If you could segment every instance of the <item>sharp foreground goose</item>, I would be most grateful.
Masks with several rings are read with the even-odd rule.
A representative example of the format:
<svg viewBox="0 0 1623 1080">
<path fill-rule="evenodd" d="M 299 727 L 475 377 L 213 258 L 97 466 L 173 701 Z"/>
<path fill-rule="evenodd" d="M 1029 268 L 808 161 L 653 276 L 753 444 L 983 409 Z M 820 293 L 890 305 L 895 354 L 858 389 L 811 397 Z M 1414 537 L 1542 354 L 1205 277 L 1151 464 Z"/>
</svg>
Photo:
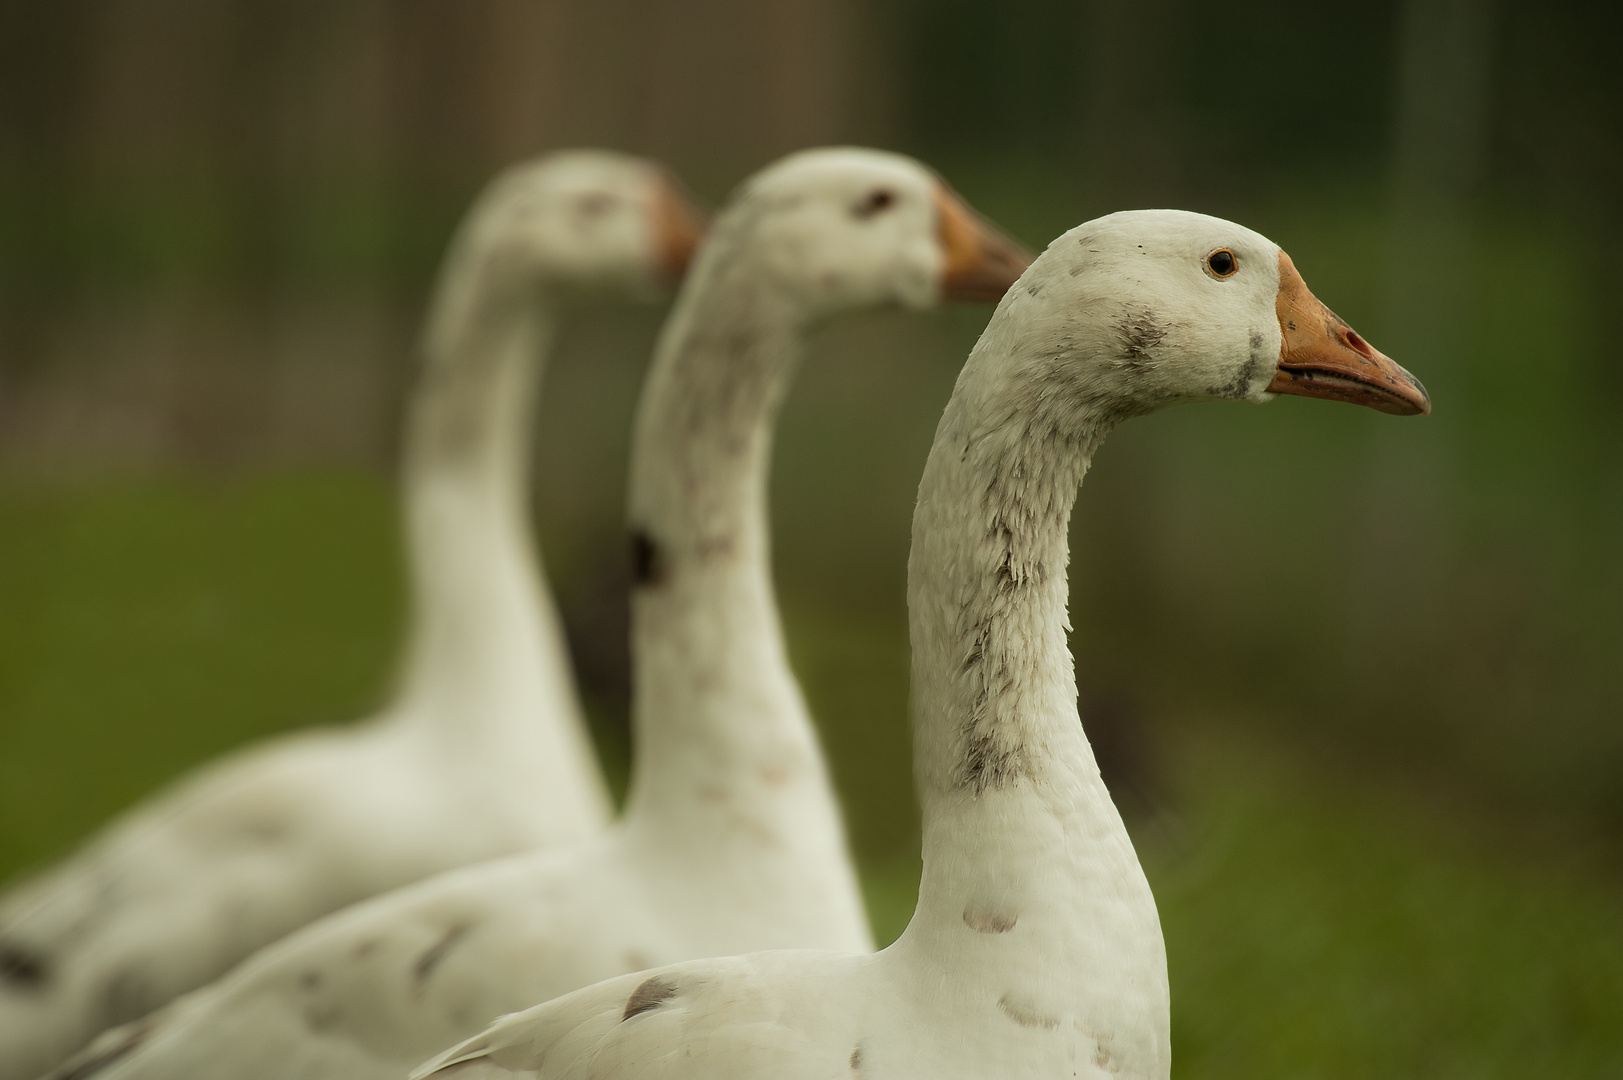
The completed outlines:
<svg viewBox="0 0 1623 1080">
<path fill-rule="evenodd" d="M 391 1080 L 454 1040 L 472 1034 L 497 1015 L 611 976 L 681 959 L 766 948 L 813 947 L 865 952 L 872 944 L 833 792 L 800 691 L 787 662 L 771 584 L 766 491 L 774 419 L 809 328 L 829 316 L 882 303 L 924 308 L 944 298 L 995 300 L 1029 259 L 978 219 L 928 171 L 909 158 L 844 148 L 793 155 L 748 181 L 714 222 L 660 340 L 636 417 L 629 495 L 632 535 L 635 770 L 625 819 L 610 832 L 585 844 L 455 872 L 341 912 L 262 952 L 224 980 L 145 1022 L 107 1033 L 63 1077 L 267 1080 Z"/>
<path fill-rule="evenodd" d="M 1164 948 L 1154 900 L 1078 721 L 1072 659 L 1067 649 L 1067 529 L 1077 488 L 1101 440 L 1119 421 L 1181 401 L 1223 399 L 1257 402 L 1283 392 L 1348 401 L 1403 415 L 1430 411 L 1424 389 L 1316 301 L 1279 247 L 1234 223 L 1174 210 L 1120 213 L 1080 226 L 1056 240 L 1007 294 L 966 364 L 938 429 L 918 493 L 909 570 L 916 767 L 924 814 L 923 873 L 917 912 L 899 941 L 876 955 L 786 950 L 685 963 L 611 980 L 506 1018 L 415 1074 L 418 1079 L 679 1080 L 1155 1078 L 1170 1076 L 1169 1005 Z M 1262 575 L 1280 556 L 1259 537 L 1254 572 Z"/>
<path fill-rule="evenodd" d="M 696 217 L 662 168 L 624 155 L 581 151 L 550 155 L 502 174 L 481 197 L 451 245 L 426 328 L 425 368 L 408 415 L 404 476 L 405 526 L 415 612 L 400 692 L 383 713 L 356 727 L 301 734 L 232 754 L 124 815 L 70 859 L 16 889 L 0 905 L 0 1080 L 32 1080 L 112 1024 L 131 1020 L 218 976 L 250 952 L 344 905 L 458 865 L 593 835 L 607 824 L 611 807 L 581 722 L 556 616 L 535 562 L 525 504 L 531 403 L 543 358 L 561 313 L 594 294 L 655 299 L 678 278 L 696 241 Z"/>
</svg>

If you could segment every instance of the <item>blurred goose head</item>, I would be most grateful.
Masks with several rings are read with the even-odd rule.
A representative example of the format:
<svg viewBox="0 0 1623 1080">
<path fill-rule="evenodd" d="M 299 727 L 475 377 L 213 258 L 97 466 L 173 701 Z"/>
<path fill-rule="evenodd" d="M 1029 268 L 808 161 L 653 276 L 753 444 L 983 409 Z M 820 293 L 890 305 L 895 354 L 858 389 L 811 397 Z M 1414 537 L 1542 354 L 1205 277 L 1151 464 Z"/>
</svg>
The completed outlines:
<svg viewBox="0 0 1623 1080">
<path fill-rule="evenodd" d="M 746 181 L 720 216 L 694 267 L 695 288 L 702 278 L 720 284 L 734 275 L 749 277 L 751 288 L 725 291 L 751 297 L 751 303 L 771 306 L 774 316 L 802 325 L 851 309 L 891 305 L 916 309 L 951 300 L 995 301 L 1030 262 L 1030 254 L 979 217 L 933 172 L 906 156 L 859 148 L 809 150 L 788 156 Z"/>
<path fill-rule="evenodd" d="M 631 295 L 653 300 L 669 292 L 682 278 L 703 229 L 704 220 L 677 179 L 659 163 L 600 149 L 555 152 L 508 168 L 490 182 L 459 230 L 445 273 L 475 280 L 486 289 L 504 289 L 532 296 L 538 291 L 553 301 L 578 302 Z"/>
</svg>

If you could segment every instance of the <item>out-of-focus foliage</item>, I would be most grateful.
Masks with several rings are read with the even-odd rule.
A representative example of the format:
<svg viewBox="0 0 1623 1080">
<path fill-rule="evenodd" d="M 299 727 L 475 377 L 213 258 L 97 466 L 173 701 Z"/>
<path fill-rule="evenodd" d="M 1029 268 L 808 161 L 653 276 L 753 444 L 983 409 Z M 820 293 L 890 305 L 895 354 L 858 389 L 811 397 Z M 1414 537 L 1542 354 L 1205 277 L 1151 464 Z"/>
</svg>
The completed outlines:
<svg viewBox="0 0 1623 1080">
<path fill-rule="evenodd" d="M 1223 716 L 1165 727 L 1147 750 L 1161 765 L 1148 778 L 1132 774 L 1133 754 L 1105 759 L 1114 791 L 1126 802 L 1168 936 L 1178 1075 L 1209 1078 L 1388 1077 L 1613 1077 L 1623 1063 L 1615 1019 L 1623 1005 L 1623 889 L 1607 842 L 1558 820 L 1528 821 L 1482 809 L 1468 787 L 1410 784 L 1400 771 L 1333 746 L 1283 753 Z M 0 575 L 0 823 L 0 875 L 47 857 L 128 801 L 195 761 L 289 724 L 354 715 L 375 698 L 400 608 L 391 498 L 376 480 L 345 475 L 283 475 L 216 481 L 119 482 L 71 492 L 0 489 L 0 564 L 35 572 Z M 919 872 L 905 785 L 905 640 L 901 627 L 878 613 L 790 594 L 784 607 L 795 658 L 824 729 L 865 863 L 864 878 L 880 940 L 894 938 L 910 916 Z"/>
</svg>

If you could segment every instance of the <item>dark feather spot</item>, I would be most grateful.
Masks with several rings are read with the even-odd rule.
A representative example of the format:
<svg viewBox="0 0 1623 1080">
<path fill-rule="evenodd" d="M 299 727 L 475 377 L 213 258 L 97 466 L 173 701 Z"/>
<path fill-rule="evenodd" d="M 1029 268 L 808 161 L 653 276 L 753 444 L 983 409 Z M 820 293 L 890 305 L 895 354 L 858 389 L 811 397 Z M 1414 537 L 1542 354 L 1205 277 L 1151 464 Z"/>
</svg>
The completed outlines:
<svg viewBox="0 0 1623 1080">
<path fill-rule="evenodd" d="M 1248 394 L 1250 387 L 1258 372 L 1259 363 L 1257 357 L 1253 354 L 1227 384 L 1213 389 L 1213 396 L 1235 399 L 1244 399 Z"/>
<path fill-rule="evenodd" d="M 325 1032 L 337 1027 L 344 1017 L 343 1008 L 329 1005 L 323 1008 L 312 1008 L 307 1010 L 304 1017 L 306 1025 L 310 1031 L 317 1033 Z"/>
<path fill-rule="evenodd" d="M 1247 362 L 1228 383 L 1210 390 L 1213 396 L 1242 399 L 1247 397 L 1252 383 L 1260 372 L 1271 363 L 1266 355 L 1264 335 L 1259 331 L 1252 330 L 1249 338 L 1250 356 Z"/>
<path fill-rule="evenodd" d="M 237 834 L 244 843 L 272 845 L 286 841 L 294 829 L 290 822 L 267 817 L 249 819 L 238 822 L 235 827 Z"/>
<path fill-rule="evenodd" d="M 418 958 L 413 969 L 414 982 L 420 987 L 427 981 L 449 952 L 469 931 L 470 927 L 465 924 L 457 924 L 447 929 L 437 941 Z"/>
<path fill-rule="evenodd" d="M 42 986 L 47 979 L 48 965 L 41 955 L 23 945 L 13 942 L 0 942 L 0 982 L 14 986 L 32 989 Z"/>
<path fill-rule="evenodd" d="M 659 547 L 648 533 L 640 529 L 634 529 L 630 537 L 631 568 L 633 584 L 639 587 L 652 587 L 661 584 L 665 578 L 666 570 L 664 559 Z"/>
<path fill-rule="evenodd" d="M 998 1000 L 998 1006 L 1009 1018 L 1021 1026 L 1030 1028 L 1053 1029 L 1058 1027 L 1059 1021 L 1055 1018 L 1039 1012 L 1031 1002 L 1013 999 L 1007 994 Z"/>
<path fill-rule="evenodd" d="M 979 933 L 988 934 L 1001 934 L 1013 930 L 1018 920 L 1018 915 L 1008 915 L 978 910 L 972 907 L 965 907 L 962 917 L 967 926 Z"/>
<path fill-rule="evenodd" d="M 972 730 L 967 734 L 960 778 L 961 785 L 976 796 L 1007 787 L 1010 783 L 1027 772 L 1026 753 L 1024 746 L 995 730 Z"/>
<path fill-rule="evenodd" d="M 1152 312 L 1144 309 L 1126 311 L 1115 325 L 1123 357 L 1131 363 L 1143 363 L 1153 359 L 1152 354 L 1166 336 L 1168 329 Z"/>
<path fill-rule="evenodd" d="M 306 992 L 312 992 L 318 989 L 323 981 L 323 973 L 315 968 L 302 973 L 298 980 L 299 987 Z"/>
<path fill-rule="evenodd" d="M 622 1017 L 623 1022 L 643 1013 L 656 1009 L 676 994 L 678 988 L 656 975 L 639 984 L 627 1000 Z"/>
<path fill-rule="evenodd" d="M 849 1058 L 849 1065 L 852 1072 L 859 1072 L 861 1068 L 863 1057 L 862 1048 L 860 1044 L 853 1049 Z"/>
<path fill-rule="evenodd" d="M 997 613 L 986 615 L 973 629 L 961 673 L 978 684 L 972 711 L 962 727 L 962 747 L 958 783 L 975 795 L 1003 788 L 1031 771 L 1028 751 L 1018 738 L 1000 727 L 991 715 L 993 689 L 1005 686 L 1011 681 L 1004 654 L 996 648 L 1002 630 Z M 995 588 L 998 598 L 997 608 L 1007 610 L 1017 594 L 1044 581 L 1047 567 L 1040 561 L 1017 557 L 1014 527 L 999 514 L 995 515 L 987 538 L 989 545 L 1002 551 L 993 570 Z M 999 494 L 995 486 L 987 491 L 987 498 L 995 504 Z"/>
</svg>

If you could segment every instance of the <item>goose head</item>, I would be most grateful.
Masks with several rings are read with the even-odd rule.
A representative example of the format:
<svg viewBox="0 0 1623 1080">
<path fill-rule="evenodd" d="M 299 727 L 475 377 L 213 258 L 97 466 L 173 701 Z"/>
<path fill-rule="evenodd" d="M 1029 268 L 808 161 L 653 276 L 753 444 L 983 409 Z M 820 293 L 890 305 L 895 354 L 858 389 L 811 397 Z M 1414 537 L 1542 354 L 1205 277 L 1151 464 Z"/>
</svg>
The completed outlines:
<svg viewBox="0 0 1623 1080">
<path fill-rule="evenodd" d="M 798 322 L 810 322 L 843 311 L 876 306 L 929 307 L 945 300 L 996 301 L 1031 261 L 1028 253 L 974 213 L 940 178 L 911 157 L 859 148 L 825 148 L 792 154 L 754 176 L 740 188 L 701 251 L 694 276 L 730 272 L 750 275 L 757 295 L 776 298 Z M 748 258 L 721 255 L 748 247 Z"/>
<path fill-rule="evenodd" d="M 1223 399 L 1263 402 L 1283 393 L 1342 401 L 1397 415 L 1429 414 L 1431 400 L 1417 379 L 1369 344 L 1313 295 L 1286 253 L 1262 235 L 1226 220 L 1183 211 L 1148 210 L 1116 213 L 1082 225 L 1057 238 L 1008 293 L 998 313 L 1005 332 L 1018 326 L 1020 341 L 1008 343 L 1018 365 L 1046 367 L 1043 380 L 1057 379 L 1072 390 L 1071 400 L 1105 416 L 1119 418 L 1151 411 L 1179 401 Z"/>
<path fill-rule="evenodd" d="M 667 293 L 681 280 L 702 232 L 703 216 L 693 205 L 679 181 L 661 165 L 640 157 L 600 150 L 576 150 L 551 153 L 506 169 L 487 186 L 463 227 L 458 253 L 478 265 L 483 285 L 541 292 L 561 301 L 628 295 L 652 299 Z"/>
</svg>

